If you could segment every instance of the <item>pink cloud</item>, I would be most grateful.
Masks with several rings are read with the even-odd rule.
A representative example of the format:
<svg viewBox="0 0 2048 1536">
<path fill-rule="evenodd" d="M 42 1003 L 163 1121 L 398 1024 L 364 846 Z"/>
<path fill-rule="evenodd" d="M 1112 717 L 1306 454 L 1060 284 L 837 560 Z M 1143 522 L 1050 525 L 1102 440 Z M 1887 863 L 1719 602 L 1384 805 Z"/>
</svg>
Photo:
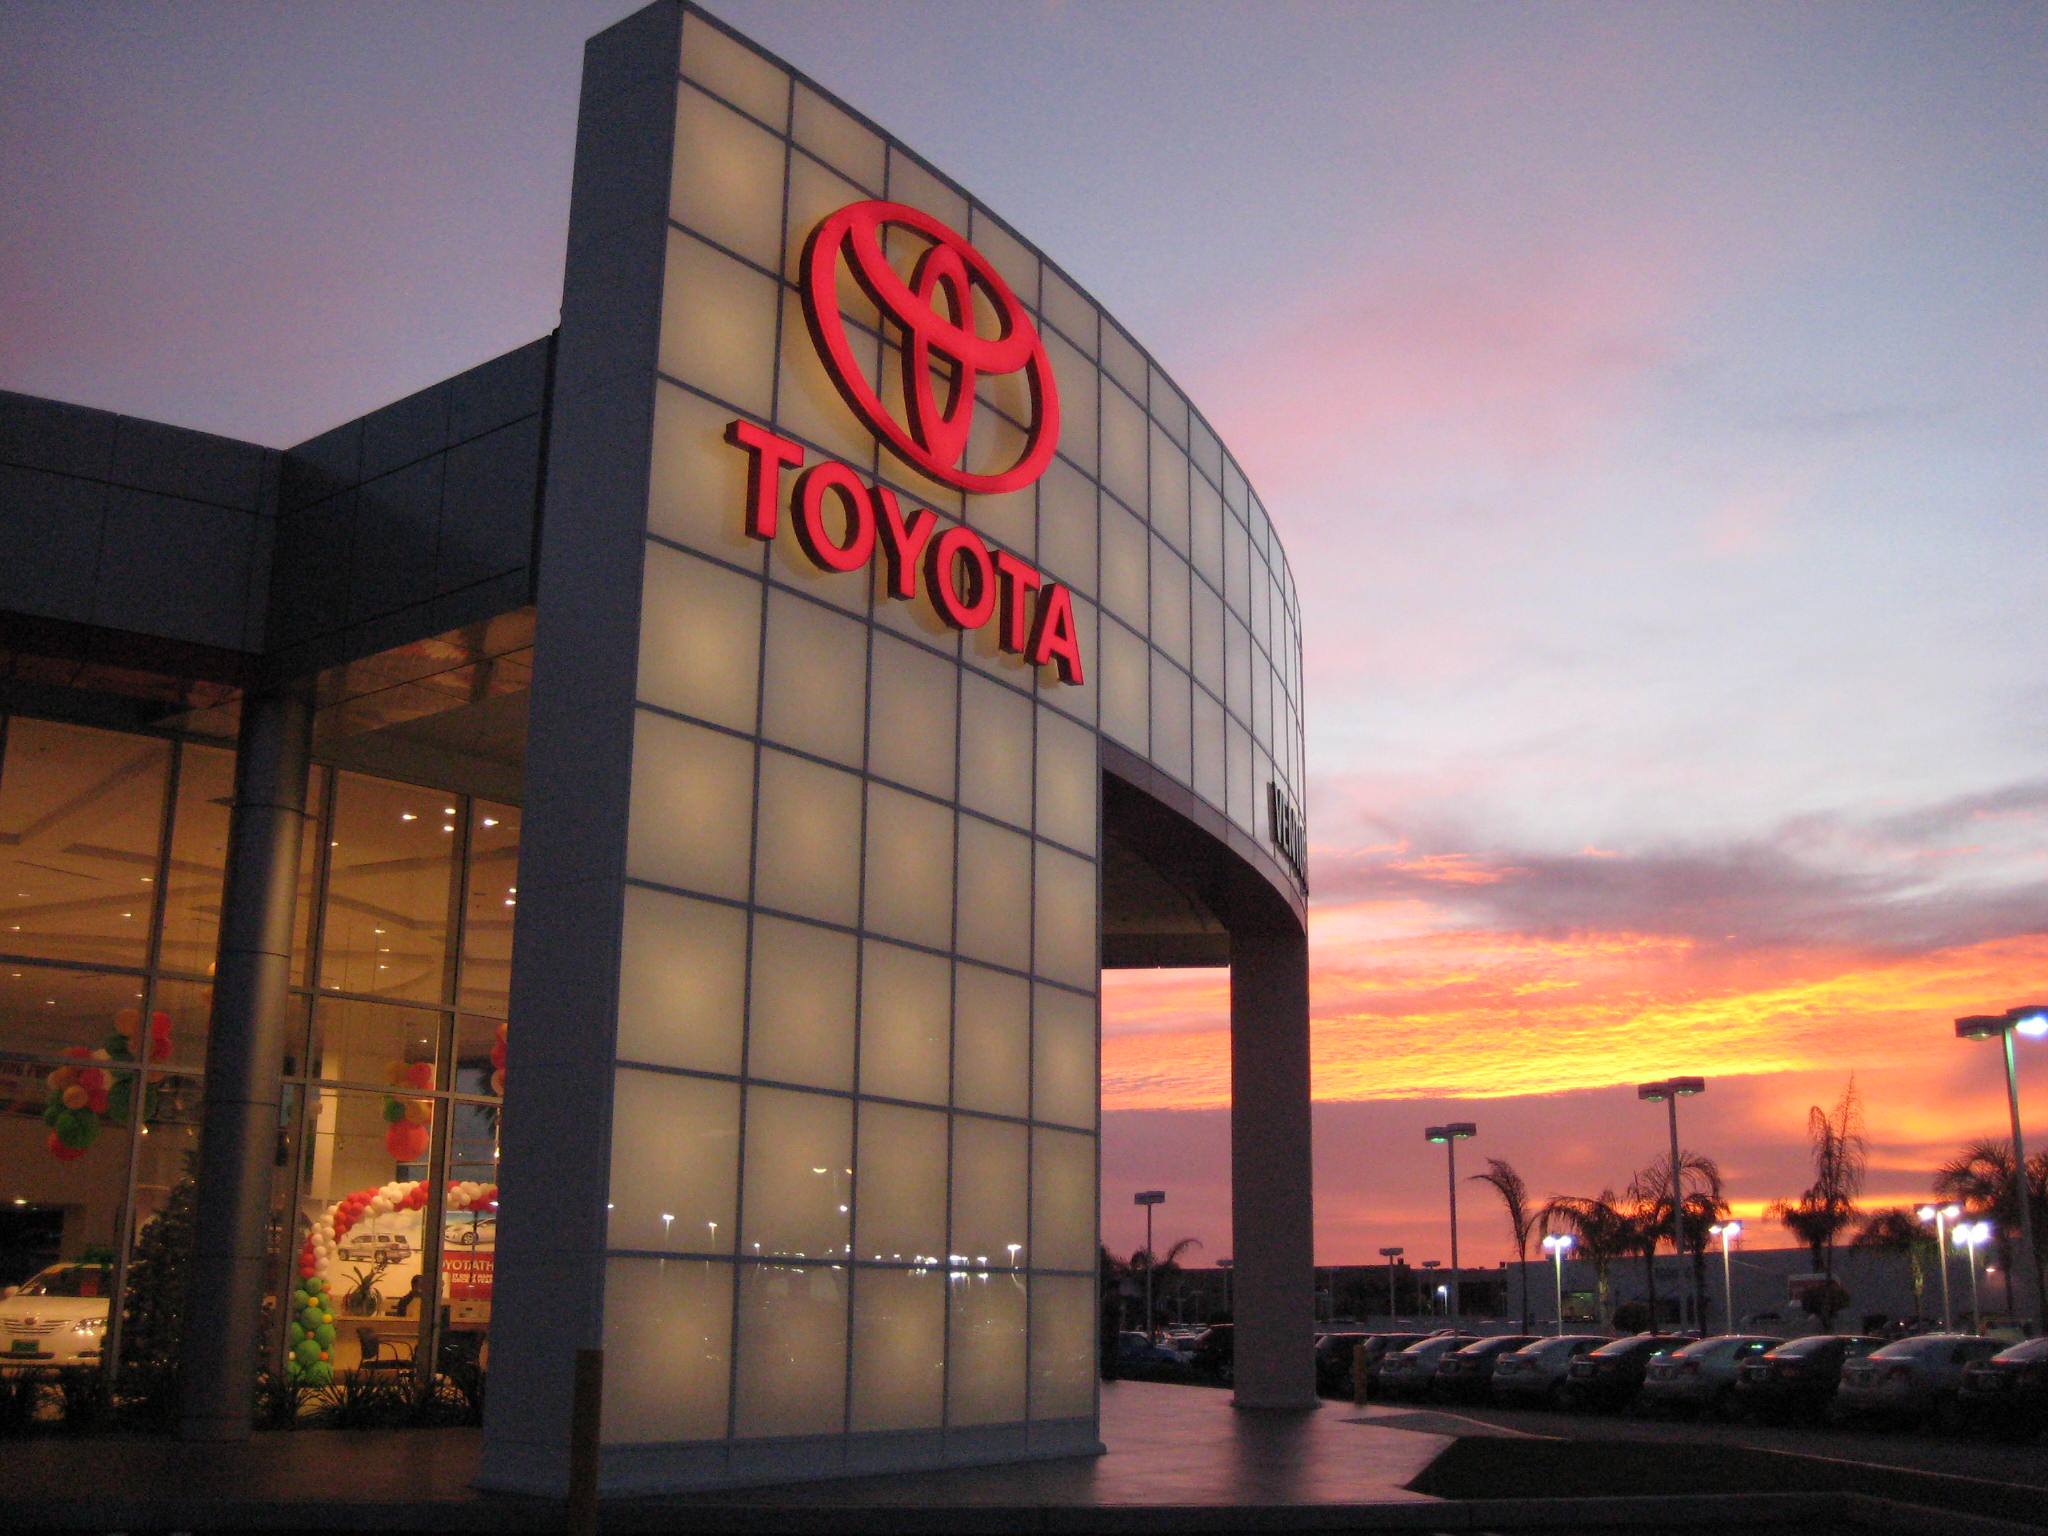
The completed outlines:
<svg viewBox="0 0 2048 1536">
<path fill-rule="evenodd" d="M 1481 268 L 1468 250 L 1439 250 L 1392 267 L 1312 276 L 1293 311 L 1275 316 L 1268 331 L 1190 382 L 1197 396 L 1226 402 L 1219 426 L 1266 493 L 1276 499 L 1329 488 L 1333 472 L 1356 476 L 1367 486 L 1383 487 L 1463 469 L 1479 464 L 1522 468 L 1553 465 L 1588 450 L 1626 408 L 1635 385 L 1674 356 L 1671 328 L 1682 285 L 1674 263 L 1657 255 L 1655 238 L 1638 234 L 1611 249 L 1524 250 Z"/>
</svg>

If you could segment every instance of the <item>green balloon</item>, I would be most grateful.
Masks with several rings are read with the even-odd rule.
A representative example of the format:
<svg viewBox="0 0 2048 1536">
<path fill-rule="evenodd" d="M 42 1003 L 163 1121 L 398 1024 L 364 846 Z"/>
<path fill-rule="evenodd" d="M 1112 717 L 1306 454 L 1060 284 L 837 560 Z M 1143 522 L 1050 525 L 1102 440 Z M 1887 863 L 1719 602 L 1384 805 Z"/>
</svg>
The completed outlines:
<svg viewBox="0 0 2048 1536">
<path fill-rule="evenodd" d="M 326 1289 L 325 1279 L 316 1275 L 305 1279 L 302 1286 L 309 1294 L 317 1295 Z"/>
<path fill-rule="evenodd" d="M 322 1324 L 322 1315 L 318 1308 L 309 1305 L 301 1311 L 300 1322 L 309 1335 Z"/>
<path fill-rule="evenodd" d="M 288 1383 L 295 1383 L 299 1380 L 302 1368 L 297 1360 L 296 1356 L 288 1354 L 285 1361 L 284 1374 Z"/>
<path fill-rule="evenodd" d="M 55 1132 L 61 1144 L 68 1148 L 81 1150 L 89 1146 L 97 1135 L 97 1124 L 95 1119 L 85 1112 L 66 1110 L 59 1118 L 54 1127 Z"/>
<path fill-rule="evenodd" d="M 67 1112 L 59 1097 L 51 1097 L 47 1102 L 42 1113 L 43 1120 L 46 1125 L 54 1128 L 58 1120 Z"/>
<path fill-rule="evenodd" d="M 103 1042 L 103 1047 L 111 1057 L 118 1059 L 127 1059 L 129 1055 L 129 1046 L 126 1037 L 117 1032 L 107 1036 Z"/>
<path fill-rule="evenodd" d="M 331 1348 L 335 1341 L 336 1331 L 332 1323 L 324 1323 L 312 1332 L 314 1338 L 322 1349 Z"/>
<path fill-rule="evenodd" d="M 295 1347 L 307 1336 L 306 1331 L 300 1323 L 294 1322 L 289 1325 L 288 1338 L 291 1345 Z"/>
<path fill-rule="evenodd" d="M 293 1354 L 305 1367 L 319 1363 L 320 1350 L 317 1343 L 310 1338 L 302 1340 L 294 1346 Z"/>
<path fill-rule="evenodd" d="M 302 1380 L 308 1385 L 314 1387 L 324 1387 L 331 1384 L 334 1379 L 333 1367 L 328 1362 L 318 1362 L 305 1369 Z"/>
<path fill-rule="evenodd" d="M 387 1099 L 383 1109 L 383 1119 L 388 1124 L 396 1124 L 404 1120 L 404 1106 L 398 1099 Z"/>
</svg>

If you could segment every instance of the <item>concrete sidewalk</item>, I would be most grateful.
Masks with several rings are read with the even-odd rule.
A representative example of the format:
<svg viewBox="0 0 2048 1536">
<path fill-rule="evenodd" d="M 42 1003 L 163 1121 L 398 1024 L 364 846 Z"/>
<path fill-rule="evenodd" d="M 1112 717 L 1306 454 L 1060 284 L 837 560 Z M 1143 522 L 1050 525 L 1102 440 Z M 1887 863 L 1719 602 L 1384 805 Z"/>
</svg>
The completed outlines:
<svg viewBox="0 0 2048 1536">
<path fill-rule="evenodd" d="M 1433 1503 L 1405 1488 L 1450 1442 L 1449 1437 L 1347 1424 L 1348 1404 L 1294 1414 L 1238 1413 L 1222 1390 L 1125 1382 L 1105 1385 L 1102 1396 L 1103 1456 L 817 1482 L 711 1494 L 613 1501 L 604 1507 L 606 1529 L 754 1526 L 769 1510 L 828 1512 L 843 1522 L 856 1510 L 873 1511 L 878 1524 L 913 1524 L 982 1525 L 1006 1511 L 1121 1511 L 1125 1517 L 1148 1509 L 1245 1511 Z M 362 1431 L 300 1430 L 264 1433 L 238 1446 L 190 1446 L 162 1437 L 37 1437 L 9 1443 L 0 1459 L 0 1528 L 154 1530 L 294 1529 L 516 1531 L 560 1528 L 560 1508 L 551 1502 L 481 1493 L 472 1488 L 482 1441 L 475 1430 Z"/>
<path fill-rule="evenodd" d="M 1343 1402 L 1296 1414 L 1238 1413 L 1221 1390 L 1120 1382 L 1102 1391 L 1103 1456 L 607 1502 L 600 1514 L 605 1532 L 960 1533 L 1015 1531 L 1133 1536 L 1154 1532 L 1599 1530 L 1665 1536 L 1743 1529 L 1746 1536 L 1819 1536 L 1875 1530 L 1941 1530 L 1945 1536 L 1994 1536 L 2020 1527 L 1841 1494 L 1793 1491 L 1688 1497 L 1552 1498 L 1533 1487 L 1556 1470 L 1505 1466 L 1495 1488 L 1455 1476 L 1456 1450 L 1479 1442 L 1416 1424 L 1376 1426 Z M 241 1445 L 193 1447 L 164 1437 L 35 1437 L 0 1447 L 0 1530 L 164 1532 L 375 1531 L 380 1534 L 562 1531 L 562 1505 L 472 1489 L 482 1442 L 477 1430 L 352 1431 L 269 1432 Z M 1558 1444 L 1501 1436 L 1491 1443 L 1547 1452 Z M 1409 1491 L 1408 1483 L 1432 1480 L 1447 1499 Z"/>
</svg>

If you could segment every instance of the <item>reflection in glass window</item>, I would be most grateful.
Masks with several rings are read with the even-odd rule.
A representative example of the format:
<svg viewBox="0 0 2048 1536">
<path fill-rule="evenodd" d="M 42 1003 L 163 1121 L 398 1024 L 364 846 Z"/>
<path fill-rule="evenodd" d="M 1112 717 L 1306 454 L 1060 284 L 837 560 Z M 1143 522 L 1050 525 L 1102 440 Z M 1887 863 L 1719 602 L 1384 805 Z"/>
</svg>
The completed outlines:
<svg viewBox="0 0 2048 1536">
<path fill-rule="evenodd" d="M 335 1370 L 404 1368 L 416 1351 L 427 1283 L 423 1270 L 433 1100 L 386 1094 L 323 1090 L 309 1094 L 306 1170 L 296 1214 L 297 1274 L 302 1280 L 310 1268 L 331 1300 L 332 1338 L 314 1335 L 307 1367 L 325 1363 Z M 297 1352 L 307 1340 L 287 1338 L 288 1347 Z"/>
<path fill-rule="evenodd" d="M 435 1003 L 443 1001 L 452 872 L 457 841 L 458 801 L 444 792 L 343 772 L 335 794 L 320 975 L 322 988 Z"/>
<path fill-rule="evenodd" d="M 502 1019 L 508 1012 L 513 926 L 517 900 L 520 812 L 515 808 L 478 800 L 472 808 L 463 931 L 460 1008 Z"/>
<path fill-rule="evenodd" d="M 0 1167 L 6 1168 L 9 1219 L 0 1232 L 0 1286 L 24 1286 L 24 1294 L 0 1301 L 0 1356 L 55 1367 L 99 1364 L 107 1325 L 129 1152 L 127 1123 L 103 1112 L 84 1109 L 91 1121 L 89 1133 L 71 1128 L 72 1115 L 64 1109 L 64 1094 L 78 1088 L 78 1070 L 52 1069 L 48 1064 L 0 1057 Z M 93 1096 L 104 1104 L 110 1087 L 119 1087 L 124 1101 L 133 1095 L 124 1081 L 105 1085 Z M 63 1136 L 49 1122 L 58 1113 L 67 1115 Z"/>
<path fill-rule="evenodd" d="M 16 717 L 7 722 L 4 763 L 0 763 L 0 952 L 90 963 L 141 966 L 147 958 L 170 745 L 160 740 Z"/>
<path fill-rule="evenodd" d="M 316 764 L 310 772 L 306 800 L 308 813 L 305 819 L 298 872 L 290 985 L 298 988 L 307 984 L 306 970 L 311 946 L 312 928 L 317 908 L 317 896 L 324 827 L 328 770 Z"/>
<path fill-rule="evenodd" d="M 329 1080 L 377 1085 L 398 1094 L 407 1091 L 431 1092 L 435 1085 L 438 1044 L 443 1015 L 427 1010 L 322 996 L 314 1002 L 308 1076 Z"/>
<path fill-rule="evenodd" d="M 483 1369 L 488 1365 L 488 1338 L 493 1290 L 498 1205 L 496 1199 L 501 1111 L 495 1106 L 455 1103 L 450 1106 L 451 1126 L 449 1182 L 442 1219 L 442 1252 L 440 1284 L 441 1334 L 437 1357 L 438 1370 L 461 1380 L 465 1372 Z"/>
<path fill-rule="evenodd" d="M 463 1013 L 456 1019 L 455 1052 L 451 1088 L 458 1093 L 502 1097 L 508 1058 L 508 1024 L 503 1018 L 477 1017 Z"/>
<path fill-rule="evenodd" d="M 74 1050 L 109 1049 L 110 1037 L 120 1037 L 126 1059 L 135 1060 L 148 1053 L 152 1031 L 140 1012 L 144 998 L 143 978 L 0 962 L 0 1043 L 11 1049 L 57 1054 Z M 139 1052 L 133 1043 L 139 1031 L 145 1043 Z"/>
<path fill-rule="evenodd" d="M 216 957 L 233 788 L 234 760 L 232 752 L 188 744 L 181 749 L 173 818 L 172 843 L 163 892 L 164 914 L 159 963 L 162 969 L 194 975 L 212 976 Z"/>
</svg>

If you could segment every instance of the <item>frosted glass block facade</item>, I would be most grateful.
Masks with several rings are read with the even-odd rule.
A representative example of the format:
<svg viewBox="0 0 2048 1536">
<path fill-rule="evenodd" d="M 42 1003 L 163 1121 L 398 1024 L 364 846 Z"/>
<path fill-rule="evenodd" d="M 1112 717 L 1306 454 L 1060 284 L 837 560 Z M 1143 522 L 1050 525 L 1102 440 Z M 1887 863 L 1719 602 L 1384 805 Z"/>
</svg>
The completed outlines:
<svg viewBox="0 0 2048 1536">
<path fill-rule="evenodd" d="M 531 776 L 552 831 L 526 850 L 514 1006 L 543 1069 L 576 1076 L 610 1105 L 595 1123 L 512 1101 L 507 1134 L 553 1150 L 555 1230 L 523 1247 L 508 1234 L 505 1293 L 569 1289 L 606 1347 L 603 1485 L 621 1491 L 769 1480 L 892 1464 L 1093 1450 L 1103 756 L 1118 750 L 1254 843 L 1266 840 L 1269 793 L 1300 805 L 1299 624 L 1291 573 L 1240 473 L 1156 364 L 1049 261 L 986 207 L 862 118 L 692 8 L 661 3 L 595 39 L 587 67 L 546 521 Z M 1042 340 L 1062 415 L 1055 455 L 1022 488 L 962 491 L 914 465 L 858 415 L 826 368 L 802 299 L 806 242 L 842 207 L 878 196 L 926 212 L 971 241 L 1015 293 Z M 1006 617 L 956 628 L 931 590 L 949 568 L 921 560 L 907 597 L 877 528 L 885 501 L 937 545 L 960 529 L 1071 593 L 1078 678 L 998 643 Z M 529 1361 L 493 1411 L 485 1480 L 495 1487 L 554 1487 L 564 1377 Z M 987 376 L 975 391 L 967 463 L 1014 461 L 1031 441 L 1033 398 L 1020 377 Z M 843 271 L 837 295 L 847 354 L 884 399 L 901 399 L 904 347 Z M 748 534 L 757 503 L 738 430 L 770 433 L 802 449 L 765 493 L 778 525 Z M 909 282 L 923 247 L 891 228 L 882 259 Z M 846 467 L 805 524 L 803 475 Z M 537 1325 L 524 1347 L 563 1352 Z"/>
</svg>

